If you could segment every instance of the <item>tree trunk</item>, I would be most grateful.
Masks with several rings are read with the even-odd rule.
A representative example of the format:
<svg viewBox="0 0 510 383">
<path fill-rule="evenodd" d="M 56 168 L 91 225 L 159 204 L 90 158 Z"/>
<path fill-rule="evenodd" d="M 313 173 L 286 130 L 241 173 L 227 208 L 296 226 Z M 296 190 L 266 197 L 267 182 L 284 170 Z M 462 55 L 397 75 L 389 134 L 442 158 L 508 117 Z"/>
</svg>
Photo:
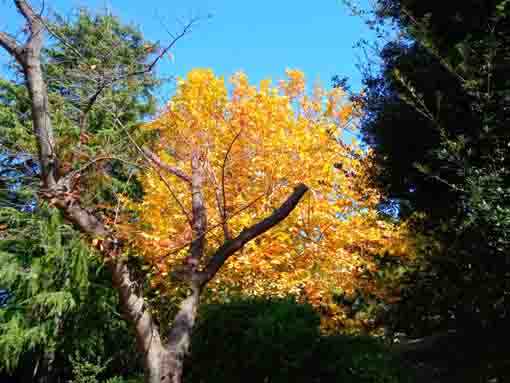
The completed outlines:
<svg viewBox="0 0 510 383">
<path fill-rule="evenodd" d="M 35 381 L 38 383 L 55 383 L 55 373 L 54 369 L 55 357 L 55 351 L 44 351 L 41 357 L 40 366 L 39 370 L 37 373 Z"/>
<path fill-rule="evenodd" d="M 145 374 L 145 383 L 168 383 L 172 382 L 171 377 L 173 375 L 172 360 L 170 353 L 163 345 L 159 337 L 154 339 L 148 350 L 144 354 L 144 361 L 143 359 Z"/>
<path fill-rule="evenodd" d="M 154 338 L 152 343 L 149 346 L 144 356 L 144 365 L 146 373 L 146 383 L 180 383 L 182 380 L 184 360 L 190 349 L 191 337 L 193 328 L 196 318 L 200 297 L 200 288 L 193 288 L 192 292 L 181 304 L 178 312 L 170 329 L 167 340 L 163 343 L 160 337 Z"/>
<path fill-rule="evenodd" d="M 56 177 L 57 159 L 55 151 L 55 143 L 49 113 L 48 98 L 40 62 L 38 58 L 28 54 L 24 70 L 26 74 L 27 86 L 30 94 L 34 132 L 38 146 L 38 155 L 40 163 L 41 179 L 45 188 L 52 187 L 56 184 Z"/>
</svg>

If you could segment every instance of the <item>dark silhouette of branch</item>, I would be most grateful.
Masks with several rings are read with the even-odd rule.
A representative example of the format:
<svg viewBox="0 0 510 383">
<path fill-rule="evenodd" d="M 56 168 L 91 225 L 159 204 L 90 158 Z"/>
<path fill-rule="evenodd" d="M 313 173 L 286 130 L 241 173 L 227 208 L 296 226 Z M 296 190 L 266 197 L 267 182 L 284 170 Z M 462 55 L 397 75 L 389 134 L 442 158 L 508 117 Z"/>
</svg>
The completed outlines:
<svg viewBox="0 0 510 383">
<path fill-rule="evenodd" d="M 224 243 L 215 253 L 202 273 L 199 278 L 201 283 L 205 284 L 213 278 L 228 258 L 243 247 L 247 243 L 253 239 L 267 231 L 278 224 L 290 214 L 309 188 L 305 184 L 300 184 L 295 187 L 293 192 L 279 208 L 275 209 L 273 213 L 261 221 L 243 230 L 238 236 L 231 240 Z"/>
</svg>

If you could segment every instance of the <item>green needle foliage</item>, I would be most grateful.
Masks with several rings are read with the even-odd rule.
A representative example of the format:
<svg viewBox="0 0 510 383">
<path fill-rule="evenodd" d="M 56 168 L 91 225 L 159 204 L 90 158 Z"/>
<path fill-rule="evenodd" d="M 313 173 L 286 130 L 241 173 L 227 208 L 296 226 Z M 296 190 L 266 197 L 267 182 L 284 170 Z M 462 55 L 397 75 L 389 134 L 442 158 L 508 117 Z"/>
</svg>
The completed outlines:
<svg viewBox="0 0 510 383">
<path fill-rule="evenodd" d="M 22 371 L 37 374 L 36 367 L 51 362 L 60 370 L 54 380 L 63 379 L 71 373 L 71 360 L 69 356 L 78 351 L 83 359 L 95 360 L 98 356 L 115 362 L 105 368 L 107 374 L 131 373 L 137 370 L 137 356 L 130 332 L 117 311 L 118 300 L 114 291 L 109 287 L 108 276 L 98 256 L 91 252 L 72 228 L 64 224 L 58 212 L 52 209 L 42 208 L 36 213 L 26 213 L 5 209 L 0 210 L 0 225 L 10 228 L 3 231 L 0 246 L 0 280 L 9 293 L 6 305 L 0 309 L 0 370 L 11 374 Z"/>
<path fill-rule="evenodd" d="M 1 219 L 3 224 L 8 224 L 10 228 L 9 232 L 2 241 L 0 247 L 0 279 L 3 285 L 11 294 L 6 305 L 0 312 L 0 356 L 3 368 L 10 372 L 16 368 L 23 353 L 36 351 L 42 348 L 47 351 L 55 351 L 62 339 L 61 332 L 63 321 L 81 305 L 89 287 L 89 252 L 69 228 L 61 223 L 61 219 L 55 211 L 48 210 L 37 216 L 3 209 Z"/>
</svg>

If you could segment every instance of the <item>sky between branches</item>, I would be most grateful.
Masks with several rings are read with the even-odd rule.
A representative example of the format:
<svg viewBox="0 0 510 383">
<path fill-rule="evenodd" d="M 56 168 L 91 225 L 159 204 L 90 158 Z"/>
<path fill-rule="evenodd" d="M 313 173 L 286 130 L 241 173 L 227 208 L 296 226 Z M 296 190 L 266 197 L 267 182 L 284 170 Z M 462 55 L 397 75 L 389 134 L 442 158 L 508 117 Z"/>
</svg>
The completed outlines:
<svg viewBox="0 0 510 383">
<path fill-rule="evenodd" d="M 361 38 L 372 39 L 373 35 L 360 18 L 351 16 L 346 8 L 337 0 L 306 1 L 302 0 L 173 0 L 45 0 L 46 7 L 68 16 L 74 8 L 85 7 L 94 10 L 109 9 L 126 23 L 131 22 L 139 26 L 147 39 L 160 41 L 163 45 L 170 40 L 168 32 L 180 31 L 179 19 L 185 22 L 192 17 L 202 17 L 201 21 L 187 37 L 180 41 L 172 53 L 172 59 L 166 58 L 157 69 L 159 74 L 184 76 L 191 68 L 202 67 L 212 68 L 215 74 L 228 76 L 239 70 L 245 71 L 253 83 L 269 77 L 274 81 L 283 77 L 285 68 L 297 68 L 303 70 L 310 84 L 318 78 L 328 88 L 332 76 L 336 74 L 350 78 L 353 89 L 359 89 L 361 78 L 356 66 L 358 51 L 352 47 Z M 15 32 L 19 27 L 20 23 L 11 0 L 0 0 L 0 28 Z M 2 51 L 0 57 L 2 67 L 7 61 L 7 55 Z M 41 0 L 34 0 L 33 4 L 39 7 Z M 370 0 L 361 0 L 359 4 L 364 5 Z M 169 95 L 160 95 L 168 100 Z"/>
</svg>

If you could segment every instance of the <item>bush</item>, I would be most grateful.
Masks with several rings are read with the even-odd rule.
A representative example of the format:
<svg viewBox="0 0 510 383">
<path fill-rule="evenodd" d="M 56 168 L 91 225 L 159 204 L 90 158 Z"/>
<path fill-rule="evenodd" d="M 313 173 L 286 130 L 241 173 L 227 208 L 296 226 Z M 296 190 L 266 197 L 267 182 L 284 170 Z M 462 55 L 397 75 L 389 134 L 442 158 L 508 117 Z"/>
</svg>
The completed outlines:
<svg viewBox="0 0 510 383">
<path fill-rule="evenodd" d="M 84 357 L 78 352 L 76 352 L 74 357 L 70 357 L 74 378 L 70 383 L 98 383 L 102 382 L 107 383 L 137 383 L 142 381 L 137 379 L 124 380 L 122 377 L 118 376 L 111 377 L 107 379 L 100 379 L 99 376 L 104 375 L 106 369 L 111 360 L 106 361 L 102 361 L 100 356 L 93 360 L 91 360 Z"/>
<path fill-rule="evenodd" d="M 338 336 L 322 337 L 315 350 L 312 364 L 316 370 L 314 375 L 315 381 L 324 382 L 389 383 L 410 382 L 408 371 L 401 368 L 398 361 L 389 352 L 379 340 L 368 337 L 337 335 Z"/>
<path fill-rule="evenodd" d="M 297 304 L 290 300 L 269 300 L 257 298 L 235 300 L 228 304 L 214 304 L 205 306 L 192 340 L 192 355 L 188 362 L 186 382 L 236 382 L 248 380 L 261 382 L 268 381 L 285 381 L 309 361 L 312 356 L 313 345 L 318 338 L 319 317 L 310 306 Z"/>
<path fill-rule="evenodd" d="M 370 338 L 361 338 L 341 336 L 329 337 L 321 337 L 319 331 L 319 316 L 311 306 L 298 304 L 289 299 L 270 300 L 258 298 L 235 299 L 232 303 L 207 305 L 203 308 L 200 319 L 192 339 L 192 354 L 186 362 L 185 373 L 185 383 L 191 383 L 268 382 L 272 383 L 287 382 L 361 382 L 387 383 L 404 381 L 403 375 L 380 343 Z"/>
</svg>

